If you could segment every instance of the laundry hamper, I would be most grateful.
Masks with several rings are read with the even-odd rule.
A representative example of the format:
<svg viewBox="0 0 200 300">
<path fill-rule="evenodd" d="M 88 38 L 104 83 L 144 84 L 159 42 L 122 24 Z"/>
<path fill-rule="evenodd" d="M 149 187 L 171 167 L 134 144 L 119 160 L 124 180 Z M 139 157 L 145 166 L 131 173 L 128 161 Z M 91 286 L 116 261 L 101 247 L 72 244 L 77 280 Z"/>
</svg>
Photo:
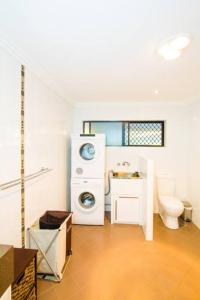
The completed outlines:
<svg viewBox="0 0 200 300">
<path fill-rule="evenodd" d="M 47 276 L 46 275 L 47 279 L 51 279 L 56 281 L 60 281 L 62 279 L 63 273 L 65 267 L 67 256 L 72 254 L 71 247 L 71 225 L 72 213 L 64 211 L 46 211 L 46 213 L 29 228 L 29 247 L 33 249 L 38 249 L 37 262 L 37 274 L 44 274 L 43 278 L 45 279 L 45 274 L 51 276 Z M 54 279 L 51 278 L 53 274 Z"/>
</svg>

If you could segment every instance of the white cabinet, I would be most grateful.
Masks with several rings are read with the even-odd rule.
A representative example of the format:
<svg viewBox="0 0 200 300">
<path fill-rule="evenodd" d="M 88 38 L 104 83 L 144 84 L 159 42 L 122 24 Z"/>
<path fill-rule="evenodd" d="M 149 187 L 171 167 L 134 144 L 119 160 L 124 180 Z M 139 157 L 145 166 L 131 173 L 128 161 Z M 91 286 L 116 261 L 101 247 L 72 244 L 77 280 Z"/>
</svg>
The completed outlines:
<svg viewBox="0 0 200 300">
<path fill-rule="evenodd" d="M 129 196 L 138 197 L 141 195 L 141 191 L 142 179 L 113 179 L 115 178 L 111 179 L 111 194 L 114 195 L 125 195 Z"/>
<path fill-rule="evenodd" d="M 142 187 L 142 183 L 143 183 L 142 179 L 111 179 L 111 223 L 118 223 L 137 224 L 141 224 L 141 205 Z"/>
</svg>

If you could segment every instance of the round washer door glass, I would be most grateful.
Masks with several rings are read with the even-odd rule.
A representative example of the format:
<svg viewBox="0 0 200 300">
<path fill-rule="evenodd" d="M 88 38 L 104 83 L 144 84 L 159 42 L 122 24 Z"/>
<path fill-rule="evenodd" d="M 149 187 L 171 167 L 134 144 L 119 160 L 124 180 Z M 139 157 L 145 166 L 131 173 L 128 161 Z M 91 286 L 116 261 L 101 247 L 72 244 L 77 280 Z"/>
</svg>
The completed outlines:
<svg viewBox="0 0 200 300">
<path fill-rule="evenodd" d="M 95 155 L 95 148 L 93 144 L 89 143 L 86 143 L 82 145 L 79 152 L 81 157 L 85 160 L 90 160 L 94 159 Z"/>
<path fill-rule="evenodd" d="M 80 204 L 82 208 L 88 209 L 92 208 L 95 204 L 95 198 L 93 194 L 88 192 L 86 192 L 82 193 L 79 197 L 79 204 Z"/>
</svg>

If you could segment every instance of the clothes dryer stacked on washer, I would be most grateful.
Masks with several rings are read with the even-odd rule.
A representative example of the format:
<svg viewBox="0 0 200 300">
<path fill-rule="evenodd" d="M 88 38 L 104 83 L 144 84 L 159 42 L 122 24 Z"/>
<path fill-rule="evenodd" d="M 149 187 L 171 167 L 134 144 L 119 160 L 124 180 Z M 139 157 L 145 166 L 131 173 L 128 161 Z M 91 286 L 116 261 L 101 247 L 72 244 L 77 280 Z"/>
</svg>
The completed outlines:
<svg viewBox="0 0 200 300">
<path fill-rule="evenodd" d="M 100 225 L 104 225 L 104 183 L 105 161 L 105 134 L 87 135 L 82 135 L 74 134 L 71 138 L 71 205 L 71 209 L 73 213 L 72 220 L 73 224 Z"/>
</svg>

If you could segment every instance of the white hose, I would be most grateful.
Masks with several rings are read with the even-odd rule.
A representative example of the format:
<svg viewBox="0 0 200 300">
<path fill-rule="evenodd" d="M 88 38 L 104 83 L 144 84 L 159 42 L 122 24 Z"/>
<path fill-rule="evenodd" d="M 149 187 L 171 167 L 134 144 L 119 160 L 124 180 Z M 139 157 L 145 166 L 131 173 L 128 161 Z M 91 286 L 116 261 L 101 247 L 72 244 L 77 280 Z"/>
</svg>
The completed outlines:
<svg viewBox="0 0 200 300">
<path fill-rule="evenodd" d="M 113 170 L 109 170 L 108 173 L 108 190 L 105 194 L 105 196 L 108 196 L 110 193 L 110 186 L 111 188 L 110 181 L 110 177 L 113 176 Z"/>
</svg>

